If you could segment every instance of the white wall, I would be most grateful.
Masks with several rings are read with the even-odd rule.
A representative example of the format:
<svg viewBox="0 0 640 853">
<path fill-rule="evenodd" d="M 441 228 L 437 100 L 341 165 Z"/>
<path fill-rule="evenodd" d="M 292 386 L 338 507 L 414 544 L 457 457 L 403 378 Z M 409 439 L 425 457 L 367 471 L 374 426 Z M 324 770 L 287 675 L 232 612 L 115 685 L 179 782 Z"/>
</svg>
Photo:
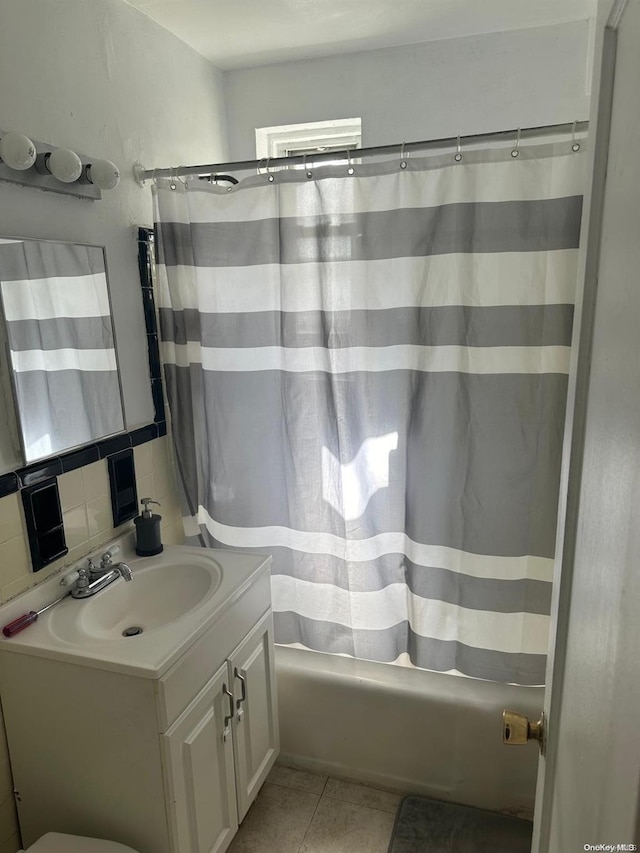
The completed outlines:
<svg viewBox="0 0 640 853">
<path fill-rule="evenodd" d="M 224 81 L 231 160 L 255 157 L 255 127 L 344 118 L 361 117 L 363 121 L 363 145 L 376 145 L 547 124 L 588 119 L 587 79 L 588 21 L 426 43 L 225 72 Z"/>
<path fill-rule="evenodd" d="M 91 202 L 0 183 L 0 234 L 105 244 L 106 248 L 128 429 L 153 420 L 134 226 L 152 224 L 151 189 L 137 187 L 130 172 L 136 159 L 149 167 L 221 159 L 227 155 L 221 73 L 190 48 L 122 0 L 12 0 L 0 3 L 0 129 L 20 131 L 37 139 L 115 161 L 123 173 L 120 187 L 103 195 L 103 201 Z"/>
<path fill-rule="evenodd" d="M 153 420 L 134 226 L 152 224 L 151 189 L 139 189 L 130 174 L 134 160 L 156 166 L 223 158 L 227 156 L 220 73 L 175 37 L 120 0 L 0 0 L 0 128 L 21 131 L 37 139 L 115 161 L 122 171 L 121 185 L 95 203 L 0 183 L 0 234 L 105 244 L 124 390 L 127 426 L 131 428 Z M 112 529 L 106 462 L 102 461 L 58 478 L 69 554 L 36 575 L 32 574 L 19 494 L 0 499 L 0 599 L 5 601 L 93 551 L 125 528 Z M 163 538 L 166 543 L 182 541 L 181 519 L 167 437 L 135 448 L 138 495 L 149 493 L 162 502 Z M 0 852 L 12 853 L 20 847 L 9 762 L 0 714 Z M 0 456 L 5 455 L 0 473 L 21 463 L 8 459 L 5 452 L 11 444 L 5 413 L 0 411 Z"/>
</svg>

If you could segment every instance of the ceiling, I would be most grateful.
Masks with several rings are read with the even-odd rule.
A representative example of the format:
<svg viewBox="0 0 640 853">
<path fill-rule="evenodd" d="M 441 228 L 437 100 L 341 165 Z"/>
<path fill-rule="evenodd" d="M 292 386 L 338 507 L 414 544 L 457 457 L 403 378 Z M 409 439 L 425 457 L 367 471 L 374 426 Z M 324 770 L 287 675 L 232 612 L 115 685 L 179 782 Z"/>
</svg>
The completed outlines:
<svg viewBox="0 0 640 853">
<path fill-rule="evenodd" d="M 508 30 L 550 25 L 585 19 L 593 15 L 595 0 L 126 0 L 184 41 L 221 69 L 239 68 L 277 62 Z"/>
</svg>

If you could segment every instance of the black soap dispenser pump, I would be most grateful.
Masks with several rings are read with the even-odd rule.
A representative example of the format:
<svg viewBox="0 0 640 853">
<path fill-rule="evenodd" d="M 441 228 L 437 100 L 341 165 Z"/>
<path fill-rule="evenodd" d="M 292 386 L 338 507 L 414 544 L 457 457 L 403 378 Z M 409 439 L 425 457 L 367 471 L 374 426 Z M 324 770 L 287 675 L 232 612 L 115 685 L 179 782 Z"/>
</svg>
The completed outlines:
<svg viewBox="0 0 640 853">
<path fill-rule="evenodd" d="M 160 503 L 150 498 L 142 498 L 141 503 L 143 506 L 143 512 L 133 520 L 136 526 L 136 554 L 140 556 L 152 556 L 161 553 L 163 549 L 161 538 L 161 530 L 160 526 L 161 518 L 160 514 L 154 514 L 149 507 L 150 503 L 160 506 Z"/>
</svg>

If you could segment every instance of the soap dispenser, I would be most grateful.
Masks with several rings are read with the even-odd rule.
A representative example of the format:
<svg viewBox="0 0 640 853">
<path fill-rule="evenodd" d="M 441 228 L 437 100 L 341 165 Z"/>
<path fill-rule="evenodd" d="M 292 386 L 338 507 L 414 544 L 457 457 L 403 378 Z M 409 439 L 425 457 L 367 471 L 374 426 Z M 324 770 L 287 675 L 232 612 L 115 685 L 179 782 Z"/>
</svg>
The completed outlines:
<svg viewBox="0 0 640 853">
<path fill-rule="evenodd" d="M 160 503 L 149 498 L 142 498 L 141 503 L 144 507 L 141 515 L 137 516 L 134 520 L 136 527 L 136 553 L 140 556 L 152 556 L 161 553 L 163 549 L 160 526 L 161 518 L 160 514 L 154 514 L 149 507 L 150 503 L 160 506 Z"/>
</svg>

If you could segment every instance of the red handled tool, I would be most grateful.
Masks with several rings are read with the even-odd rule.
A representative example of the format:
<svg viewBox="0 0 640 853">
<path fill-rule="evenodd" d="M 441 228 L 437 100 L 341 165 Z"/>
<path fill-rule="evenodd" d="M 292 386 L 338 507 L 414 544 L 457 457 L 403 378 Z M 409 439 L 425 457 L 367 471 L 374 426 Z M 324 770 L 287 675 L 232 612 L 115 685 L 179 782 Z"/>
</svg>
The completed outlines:
<svg viewBox="0 0 640 853">
<path fill-rule="evenodd" d="M 61 601 L 69 595 L 69 591 L 38 611 L 31 611 L 22 615 L 2 628 L 3 635 L 10 638 L 31 624 L 37 621 L 38 616 Z"/>
</svg>

